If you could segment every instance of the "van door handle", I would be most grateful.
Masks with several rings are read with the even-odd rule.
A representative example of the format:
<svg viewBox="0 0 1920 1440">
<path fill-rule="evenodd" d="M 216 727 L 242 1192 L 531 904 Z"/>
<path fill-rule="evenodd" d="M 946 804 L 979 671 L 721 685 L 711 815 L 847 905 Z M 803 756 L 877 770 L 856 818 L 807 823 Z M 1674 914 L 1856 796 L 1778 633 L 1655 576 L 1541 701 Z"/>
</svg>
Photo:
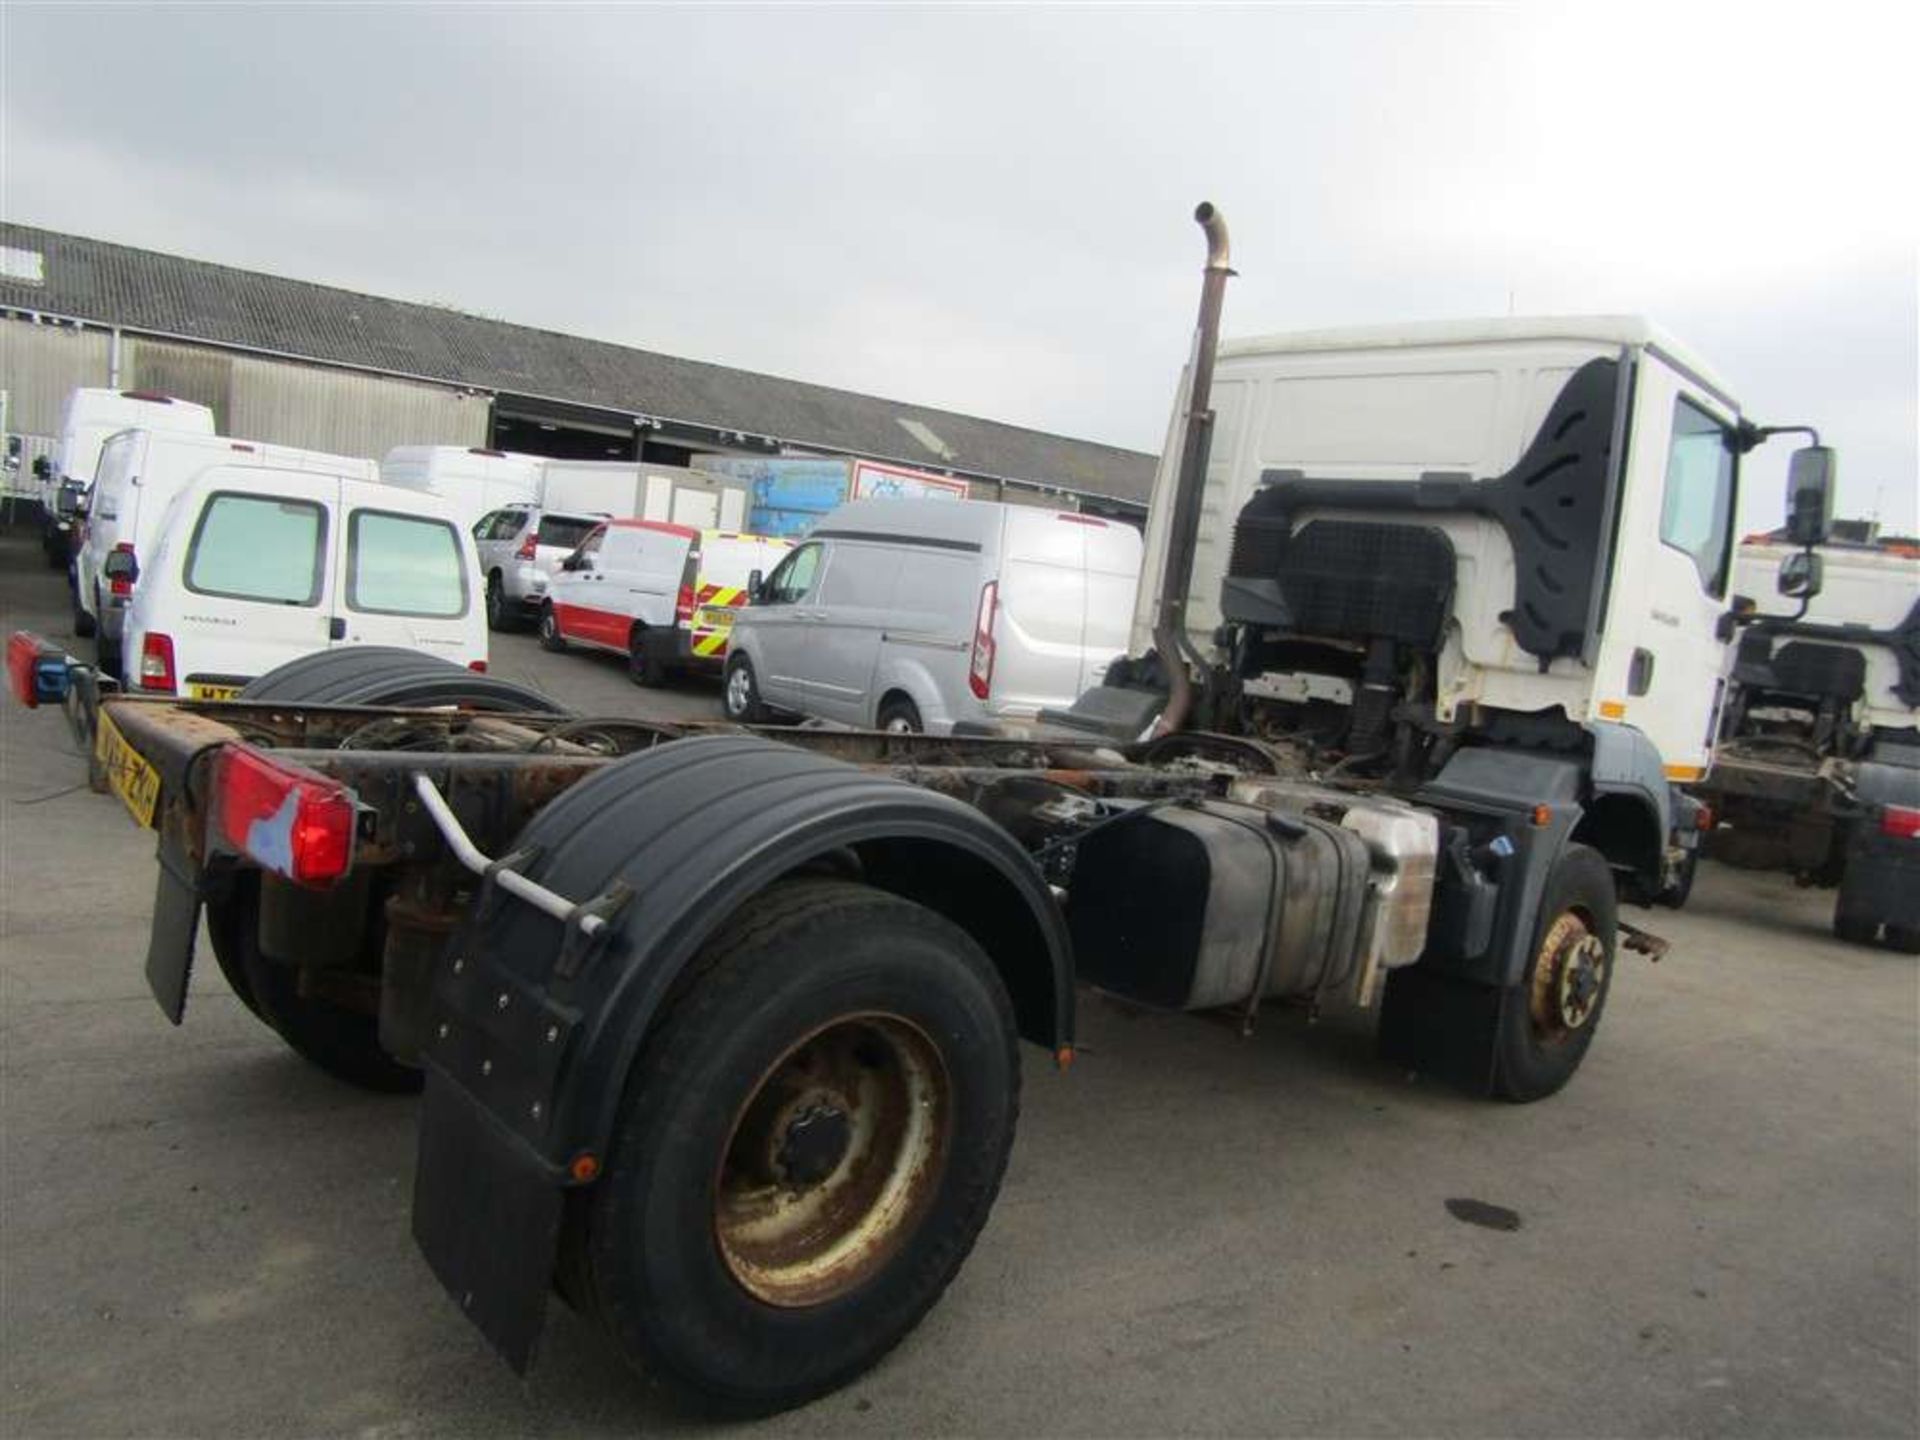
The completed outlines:
<svg viewBox="0 0 1920 1440">
<path fill-rule="evenodd" d="M 333 641 L 345 640 L 347 633 L 347 624 L 343 617 L 330 617 L 328 624 L 328 638 Z"/>
</svg>

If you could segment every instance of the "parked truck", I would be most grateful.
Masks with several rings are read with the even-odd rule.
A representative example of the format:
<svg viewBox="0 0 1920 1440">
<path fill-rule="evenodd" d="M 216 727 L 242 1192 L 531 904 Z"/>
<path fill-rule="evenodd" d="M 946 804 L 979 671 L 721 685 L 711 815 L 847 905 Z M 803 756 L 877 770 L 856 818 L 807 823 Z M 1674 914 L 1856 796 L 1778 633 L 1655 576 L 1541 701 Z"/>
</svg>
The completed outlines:
<svg viewBox="0 0 1920 1440">
<path fill-rule="evenodd" d="M 146 979 L 168 1019 L 182 1020 L 200 919 L 226 982 L 298 1052 L 331 1074 L 375 1089 L 423 1089 L 413 1210 L 414 1237 L 455 1303 L 517 1369 L 531 1363 L 551 1292 L 599 1322 L 634 1363 L 728 1408 L 770 1411 L 828 1392 L 870 1367 L 913 1327 L 957 1272 L 991 1210 L 1013 1138 L 1024 1039 L 1064 1069 L 1074 1056 L 1077 985 L 1167 1009 L 1221 1011 L 1248 1027 L 1270 1003 L 1379 1002 L 1385 1056 L 1508 1101 L 1542 1100 L 1574 1076 L 1602 1018 L 1621 945 L 1660 946 L 1617 920 L 1616 877 L 1659 891 L 1676 883 L 1696 813 L 1670 782 L 1706 762 L 1738 452 L 1758 436 L 1707 372 L 1643 326 L 1473 327 L 1434 343 L 1226 346 L 1219 417 L 1209 403 L 1228 254 L 1224 222 L 1202 206 L 1210 250 L 1199 325 L 1155 504 L 1144 621 L 1154 643 L 1073 708 L 1025 727 L 937 735 L 675 724 L 561 713 L 543 697 L 406 652 L 339 650 L 288 665 L 224 704 L 122 697 L 47 642 L 17 634 L 7 656 L 16 695 L 69 707 L 102 780 L 157 837 L 159 865 Z M 1814 450 L 1801 466 L 1813 513 L 1831 456 Z"/>
<path fill-rule="evenodd" d="M 1779 574 L 1793 593 L 1815 587 L 1797 610 L 1755 614 L 1742 633 L 1732 669 L 1720 744 L 1700 792 L 1720 822 L 1709 836 L 1709 852 L 1734 864 L 1792 871 L 1803 883 L 1836 889 L 1833 932 L 1844 940 L 1920 954 L 1920 543 L 1886 538 L 1855 522 L 1853 543 L 1835 543 L 1811 558 L 1778 533 L 1742 544 L 1734 565 L 1734 589 L 1750 596 L 1762 593 Z"/>
</svg>

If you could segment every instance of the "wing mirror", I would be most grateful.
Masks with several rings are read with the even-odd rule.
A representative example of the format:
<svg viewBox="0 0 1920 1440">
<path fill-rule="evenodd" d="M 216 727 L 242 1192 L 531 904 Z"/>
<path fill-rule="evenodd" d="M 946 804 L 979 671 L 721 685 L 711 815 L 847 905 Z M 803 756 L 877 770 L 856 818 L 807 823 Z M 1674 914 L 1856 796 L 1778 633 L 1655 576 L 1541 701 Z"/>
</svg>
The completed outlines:
<svg viewBox="0 0 1920 1440">
<path fill-rule="evenodd" d="M 567 556 L 561 563 L 561 569 L 568 572 L 576 572 L 584 568 L 586 564 L 586 557 L 576 552 Z"/>
<path fill-rule="evenodd" d="M 1814 445 L 1795 450 L 1790 459 L 1787 490 L 1787 539 L 1793 545 L 1807 547 L 1824 544 L 1831 533 L 1836 459 L 1835 453 L 1830 447 Z M 1785 572 L 1782 568 L 1782 594 L 1795 593 L 1784 590 Z"/>
<path fill-rule="evenodd" d="M 1776 583 L 1779 594 L 1790 599 L 1809 600 L 1821 592 L 1824 575 L 1824 557 L 1810 551 L 1801 551 L 1784 557 L 1779 567 Z"/>
<path fill-rule="evenodd" d="M 746 586 L 746 590 L 749 603 L 757 603 L 760 599 L 764 584 L 763 572 L 758 569 L 752 569 L 749 574 Z"/>
</svg>

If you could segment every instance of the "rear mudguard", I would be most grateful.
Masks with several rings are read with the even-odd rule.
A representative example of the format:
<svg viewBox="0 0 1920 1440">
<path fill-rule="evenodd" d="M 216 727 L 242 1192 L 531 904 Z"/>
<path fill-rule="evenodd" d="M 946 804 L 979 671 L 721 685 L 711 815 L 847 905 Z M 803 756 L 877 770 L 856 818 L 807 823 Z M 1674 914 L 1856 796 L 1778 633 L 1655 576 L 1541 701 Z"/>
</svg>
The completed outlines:
<svg viewBox="0 0 1920 1440">
<path fill-rule="evenodd" d="M 597 772 L 560 795 L 528 824 L 503 862 L 576 902 L 596 901 L 609 923 L 592 939 L 494 887 L 484 886 L 436 971 L 424 1060 L 429 1074 L 415 1200 L 414 1233 L 442 1281 L 517 1369 L 531 1361 L 559 1228 L 561 1191 L 597 1175 L 633 1062 L 666 995 L 702 945 L 739 905 L 783 876 L 820 864 L 931 906 L 973 934 L 1005 978 L 1023 1037 L 1053 1048 L 1071 1043 L 1074 1003 L 1070 947 L 1062 915 L 1037 867 L 1005 831 L 955 799 L 758 736 L 722 735 L 677 741 Z"/>
</svg>

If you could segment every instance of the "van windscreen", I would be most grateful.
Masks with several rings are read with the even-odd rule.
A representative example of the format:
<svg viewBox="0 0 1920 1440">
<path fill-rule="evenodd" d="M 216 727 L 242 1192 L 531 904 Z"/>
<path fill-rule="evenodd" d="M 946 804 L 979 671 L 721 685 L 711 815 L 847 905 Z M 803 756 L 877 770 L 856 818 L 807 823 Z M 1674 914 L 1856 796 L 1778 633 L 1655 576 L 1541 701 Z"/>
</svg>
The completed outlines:
<svg viewBox="0 0 1920 1440">
<path fill-rule="evenodd" d="M 537 532 L 536 545 L 544 547 L 555 547 L 573 550 L 600 522 L 595 519 L 546 515 L 541 518 Z"/>
<path fill-rule="evenodd" d="M 215 491 L 202 511 L 189 547 L 184 573 L 186 588 L 199 594 L 288 605 L 317 605 L 322 591 L 325 515 L 318 503 Z"/>
<path fill-rule="evenodd" d="M 439 520 L 357 508 L 349 521 L 346 597 L 349 608 L 362 612 L 452 619 L 465 614 L 468 606 L 466 566 L 454 527 Z"/>
</svg>

